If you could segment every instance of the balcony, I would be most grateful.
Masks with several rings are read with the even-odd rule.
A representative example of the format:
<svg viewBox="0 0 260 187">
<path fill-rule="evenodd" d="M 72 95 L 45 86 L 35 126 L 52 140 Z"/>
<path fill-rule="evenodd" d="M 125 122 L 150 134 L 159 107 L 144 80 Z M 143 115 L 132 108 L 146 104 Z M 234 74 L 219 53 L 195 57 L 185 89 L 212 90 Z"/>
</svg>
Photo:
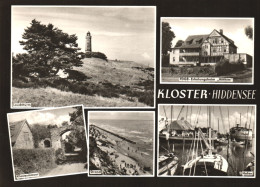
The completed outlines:
<svg viewBox="0 0 260 187">
<path fill-rule="evenodd" d="M 200 53 L 198 52 L 187 52 L 183 53 L 179 53 L 180 56 L 199 56 Z"/>
</svg>

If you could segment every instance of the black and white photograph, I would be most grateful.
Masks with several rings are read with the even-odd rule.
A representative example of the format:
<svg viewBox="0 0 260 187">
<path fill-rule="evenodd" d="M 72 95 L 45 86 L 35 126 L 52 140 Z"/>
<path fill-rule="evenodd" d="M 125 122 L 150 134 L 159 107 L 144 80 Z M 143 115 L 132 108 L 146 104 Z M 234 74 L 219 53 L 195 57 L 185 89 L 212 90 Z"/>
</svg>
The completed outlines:
<svg viewBox="0 0 260 187">
<path fill-rule="evenodd" d="M 11 107 L 15 109 L 53 107 L 66 106 L 78 104 L 82 104 L 88 108 L 105 108 L 109 107 L 118 108 L 154 108 L 155 71 L 156 23 L 156 10 L 155 6 L 12 6 L 11 29 L 11 74 Z"/>
<path fill-rule="evenodd" d="M 74 105 L 76 106 L 62 107 L 53 109 L 29 111 L 24 112 L 8 113 L 8 121 L 13 170 L 14 180 L 17 181 L 68 175 L 87 173 L 88 169 L 87 158 L 87 144 L 85 120 L 84 114 L 83 105 Z"/>
<path fill-rule="evenodd" d="M 122 176 L 129 177 L 133 176 L 138 177 L 150 177 L 154 176 L 154 124 L 155 122 L 154 117 L 154 112 L 146 111 L 97 111 L 91 111 L 88 116 L 89 138 L 89 176 Z"/>
<path fill-rule="evenodd" d="M 254 84 L 254 78 L 254 18 L 196 18 L 162 17 L 161 20 L 161 78 L 160 76 L 161 83 L 194 84 Z"/>
<path fill-rule="evenodd" d="M 255 178 L 256 164 L 256 105 L 182 105 L 178 104 L 172 105 L 164 104 L 166 105 L 159 105 L 158 120 L 158 134 L 159 140 L 158 151 L 158 176 L 167 177 L 220 177 L 243 178 Z"/>
</svg>

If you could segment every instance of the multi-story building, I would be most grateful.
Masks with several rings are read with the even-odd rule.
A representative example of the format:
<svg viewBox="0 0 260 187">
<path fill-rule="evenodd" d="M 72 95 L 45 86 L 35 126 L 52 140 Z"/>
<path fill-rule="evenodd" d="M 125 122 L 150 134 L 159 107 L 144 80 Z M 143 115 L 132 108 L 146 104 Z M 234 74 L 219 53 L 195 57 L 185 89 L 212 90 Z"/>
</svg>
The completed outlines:
<svg viewBox="0 0 260 187">
<path fill-rule="evenodd" d="M 192 35 L 188 36 L 186 40 L 178 46 L 174 47 L 170 53 L 170 64 L 175 65 L 213 65 L 217 62 L 224 58 L 228 59 L 231 63 L 235 63 L 240 61 L 247 65 L 251 66 L 252 60 L 251 56 L 244 53 L 237 53 L 237 47 L 234 42 L 234 41 L 229 38 L 223 34 L 223 30 L 218 31 L 214 29 L 209 35 Z"/>
</svg>

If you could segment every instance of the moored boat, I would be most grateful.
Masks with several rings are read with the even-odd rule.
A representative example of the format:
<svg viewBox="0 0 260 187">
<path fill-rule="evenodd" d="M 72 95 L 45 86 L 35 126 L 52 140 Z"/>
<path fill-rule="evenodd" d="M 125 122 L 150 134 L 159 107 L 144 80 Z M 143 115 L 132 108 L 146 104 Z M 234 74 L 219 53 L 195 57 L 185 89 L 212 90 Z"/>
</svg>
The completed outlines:
<svg viewBox="0 0 260 187">
<path fill-rule="evenodd" d="M 159 175 L 174 175 L 176 171 L 178 164 L 178 160 L 177 156 L 173 153 L 169 153 L 164 155 L 159 156 L 159 172 L 158 170 Z"/>
<path fill-rule="evenodd" d="M 212 140 L 211 139 L 211 129 L 210 127 L 208 141 L 205 137 L 204 134 L 201 130 L 200 128 L 198 131 L 199 137 L 203 140 L 205 145 L 206 145 L 208 151 L 202 153 L 201 156 L 198 156 L 194 159 L 192 159 L 186 163 L 183 167 L 183 175 L 204 176 L 226 176 L 227 174 L 228 167 L 228 163 L 226 159 L 222 156 L 218 154 L 213 153 L 213 148 L 211 144 Z M 208 107 L 209 123 L 209 128 L 211 125 L 211 107 Z"/>
<path fill-rule="evenodd" d="M 230 130 L 230 137 L 232 141 L 240 142 L 244 142 L 250 144 L 252 140 L 253 136 L 252 129 L 251 129 L 244 127 L 240 127 L 238 123 L 236 126 L 237 127 L 232 127 Z"/>
</svg>

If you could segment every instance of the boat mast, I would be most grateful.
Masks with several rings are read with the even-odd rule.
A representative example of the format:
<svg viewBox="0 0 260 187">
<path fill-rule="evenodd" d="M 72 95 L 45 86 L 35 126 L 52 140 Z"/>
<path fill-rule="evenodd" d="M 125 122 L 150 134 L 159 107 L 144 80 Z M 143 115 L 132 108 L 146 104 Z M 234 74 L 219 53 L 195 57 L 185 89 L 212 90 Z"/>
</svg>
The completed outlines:
<svg viewBox="0 0 260 187">
<path fill-rule="evenodd" d="M 208 109 L 209 111 L 209 148 L 210 146 L 209 151 L 210 156 L 212 154 L 211 145 L 211 108 L 210 105 Z"/>
<path fill-rule="evenodd" d="M 241 125 L 241 112 L 240 114 L 240 127 Z"/>
<path fill-rule="evenodd" d="M 220 135 L 219 128 L 219 117 L 218 120 L 218 132 Z"/>
<path fill-rule="evenodd" d="M 173 105 L 171 105 L 171 124 L 172 122 L 172 110 L 173 112 L 172 108 L 173 110 Z"/>
</svg>

